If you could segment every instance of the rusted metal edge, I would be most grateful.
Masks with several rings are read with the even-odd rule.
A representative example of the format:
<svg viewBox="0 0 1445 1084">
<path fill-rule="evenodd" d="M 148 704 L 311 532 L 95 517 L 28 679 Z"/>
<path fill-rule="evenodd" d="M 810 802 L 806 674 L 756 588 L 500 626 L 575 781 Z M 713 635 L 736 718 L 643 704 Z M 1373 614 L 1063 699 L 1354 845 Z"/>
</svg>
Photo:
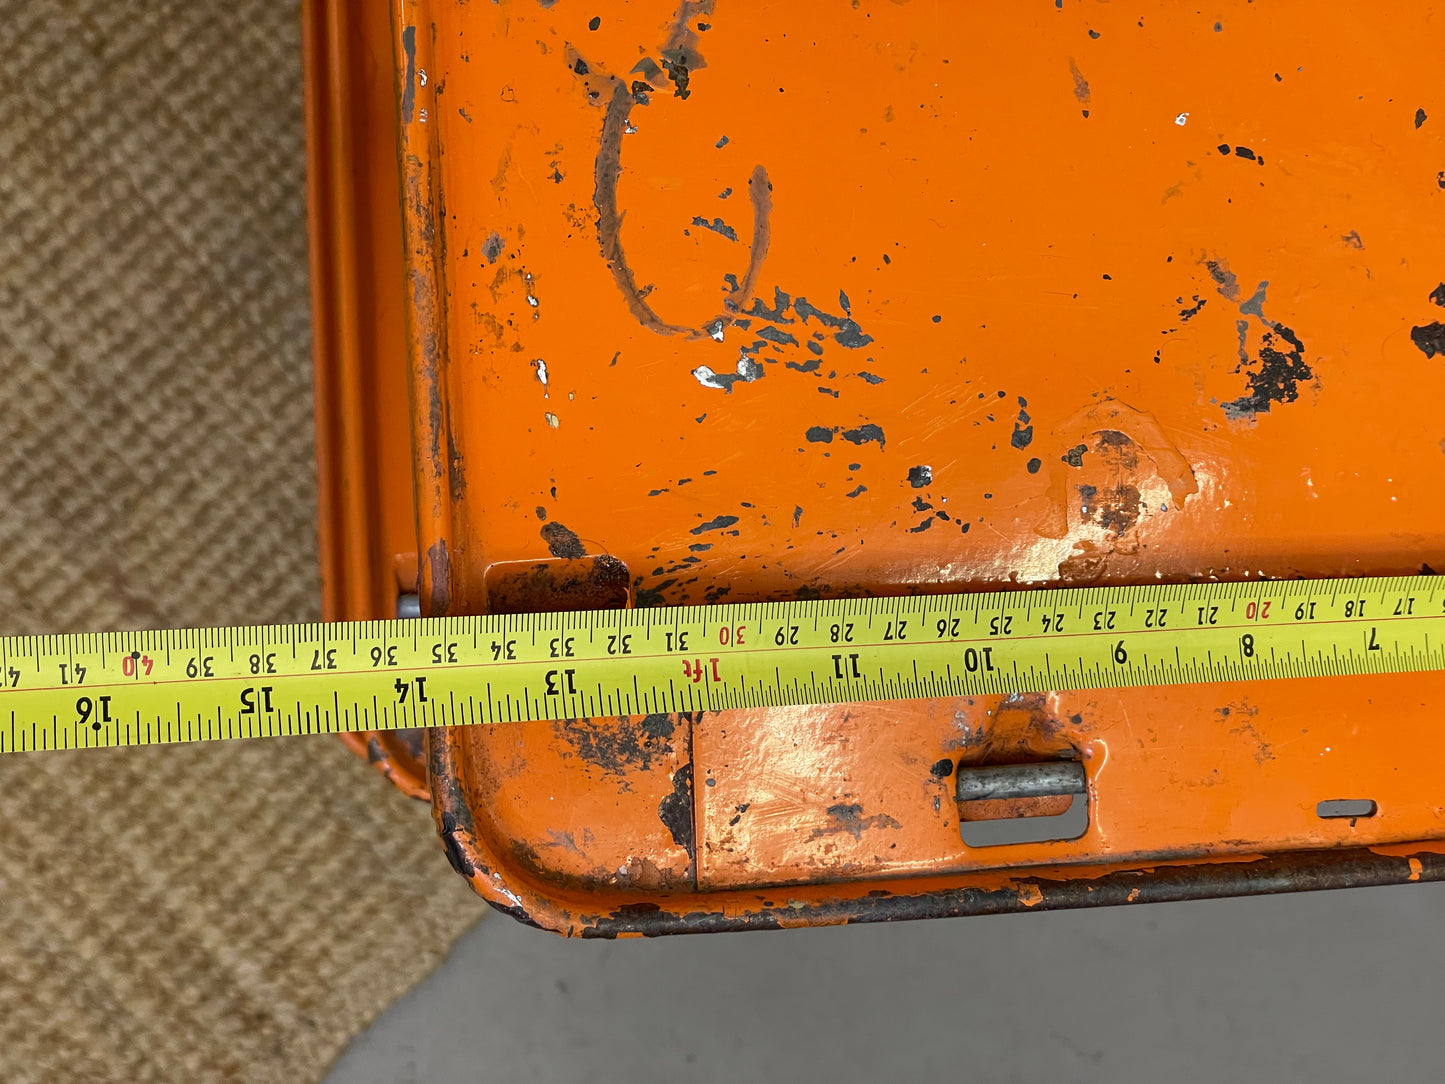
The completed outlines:
<svg viewBox="0 0 1445 1084">
<path fill-rule="evenodd" d="M 1098 866 L 1080 867 L 1078 877 L 999 869 L 959 873 L 959 880 L 976 882 L 911 894 L 869 889 L 866 882 L 833 886 L 842 891 L 834 898 L 816 899 L 817 885 L 656 896 L 600 913 L 589 911 L 590 895 L 559 887 L 555 894 L 488 846 L 466 799 L 473 783 L 467 777 L 463 730 L 439 728 L 428 731 L 427 754 L 435 821 L 450 863 L 490 905 L 529 925 L 566 935 L 591 938 L 725 932 L 817 925 L 896 921 L 1179 901 L 1445 880 L 1445 855 L 1421 843 L 1385 846 L 1315 849 L 1233 859 L 1188 857 L 1134 863 L 1133 868 L 1100 873 Z"/>
<path fill-rule="evenodd" d="M 1163 864 L 1073 880 L 1027 877 L 1014 879 L 1011 886 L 991 889 L 970 887 L 912 895 L 896 895 L 883 892 L 795 907 L 771 907 L 744 914 L 709 911 L 671 912 L 649 902 L 624 906 L 579 933 L 584 938 L 723 932 L 814 925 L 890 921 L 1060 910 L 1364 887 L 1445 880 L 1445 855 L 1429 851 L 1400 856 L 1381 854 L 1368 848 L 1300 851 L 1235 862 L 1210 862 L 1174 865 Z"/>
</svg>

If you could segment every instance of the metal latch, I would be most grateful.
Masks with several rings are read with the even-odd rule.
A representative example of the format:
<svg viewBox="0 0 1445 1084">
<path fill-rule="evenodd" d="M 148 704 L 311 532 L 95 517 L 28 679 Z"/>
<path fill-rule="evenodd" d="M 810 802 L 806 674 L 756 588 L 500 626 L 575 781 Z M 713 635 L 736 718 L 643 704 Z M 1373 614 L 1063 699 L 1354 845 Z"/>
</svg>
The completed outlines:
<svg viewBox="0 0 1445 1084">
<path fill-rule="evenodd" d="M 1044 762 L 970 767 L 959 765 L 956 771 L 955 793 L 960 809 L 960 832 L 966 845 L 979 847 L 1076 839 L 1083 835 L 1089 824 L 1087 776 L 1083 764 L 1076 760 L 1056 760 Z M 1068 806 L 1060 810 L 1061 798 L 1069 798 Z"/>
</svg>

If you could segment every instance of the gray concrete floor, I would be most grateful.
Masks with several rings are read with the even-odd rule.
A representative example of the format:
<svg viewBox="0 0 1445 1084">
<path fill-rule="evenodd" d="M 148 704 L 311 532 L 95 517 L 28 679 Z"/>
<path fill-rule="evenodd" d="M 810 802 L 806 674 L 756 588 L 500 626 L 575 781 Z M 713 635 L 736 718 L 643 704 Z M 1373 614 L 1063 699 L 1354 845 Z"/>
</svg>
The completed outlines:
<svg viewBox="0 0 1445 1084">
<path fill-rule="evenodd" d="M 397 1002 L 344 1052 L 327 1079 L 332 1084 L 427 1081 L 973 1081 L 1439 1081 L 1445 978 L 1445 884 L 1089 911 L 611 943 L 568 942 L 493 915 L 464 937 L 437 973 Z"/>
</svg>

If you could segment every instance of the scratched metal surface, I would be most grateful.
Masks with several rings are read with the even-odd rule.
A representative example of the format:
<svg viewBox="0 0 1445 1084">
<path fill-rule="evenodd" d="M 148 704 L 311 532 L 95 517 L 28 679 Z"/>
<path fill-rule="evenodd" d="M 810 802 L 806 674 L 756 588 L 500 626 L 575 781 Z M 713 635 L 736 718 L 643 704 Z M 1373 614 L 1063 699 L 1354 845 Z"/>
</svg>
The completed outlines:
<svg viewBox="0 0 1445 1084">
<path fill-rule="evenodd" d="M 1307 4 L 1230 4 L 1209 17 L 1168 5 L 742 4 L 458 5 L 398 0 L 395 7 L 421 596 L 429 613 L 542 607 L 562 569 L 590 557 L 608 584 L 625 574 L 635 606 L 1000 587 L 1421 572 L 1445 558 L 1442 448 L 1445 108 L 1432 73 L 1443 42 L 1432 4 L 1378 6 L 1321 20 Z M 1443 830 L 1427 775 L 1400 751 L 1428 742 L 1441 679 L 1422 676 L 755 713 L 530 725 L 434 736 L 433 797 L 453 861 L 495 902 L 571 933 L 601 929 L 620 907 L 745 917 L 778 910 L 767 886 L 798 885 L 797 921 L 848 919 L 846 900 L 881 891 L 918 898 L 985 881 L 1035 905 L 1049 895 L 1008 880 L 1021 867 L 1081 870 L 1434 840 Z M 931 767 L 1069 754 L 1090 772 L 1091 829 L 1077 840 L 976 851 L 962 845 L 950 786 Z M 1379 814 L 1353 823 L 1315 818 L 1319 799 L 1373 797 Z"/>
</svg>

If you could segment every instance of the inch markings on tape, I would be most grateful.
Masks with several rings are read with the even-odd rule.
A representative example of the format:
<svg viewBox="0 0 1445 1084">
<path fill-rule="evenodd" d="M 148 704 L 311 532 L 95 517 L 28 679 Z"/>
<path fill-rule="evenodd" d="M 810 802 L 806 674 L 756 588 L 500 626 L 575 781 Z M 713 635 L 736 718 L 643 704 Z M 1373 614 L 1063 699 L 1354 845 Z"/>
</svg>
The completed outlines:
<svg viewBox="0 0 1445 1084">
<path fill-rule="evenodd" d="M 558 613 L 0 638 L 0 752 L 67 749 L 600 716 L 1006 693 L 1400 673 L 1445 669 L 1445 591 L 1435 577 L 1159 585 Z"/>
</svg>

